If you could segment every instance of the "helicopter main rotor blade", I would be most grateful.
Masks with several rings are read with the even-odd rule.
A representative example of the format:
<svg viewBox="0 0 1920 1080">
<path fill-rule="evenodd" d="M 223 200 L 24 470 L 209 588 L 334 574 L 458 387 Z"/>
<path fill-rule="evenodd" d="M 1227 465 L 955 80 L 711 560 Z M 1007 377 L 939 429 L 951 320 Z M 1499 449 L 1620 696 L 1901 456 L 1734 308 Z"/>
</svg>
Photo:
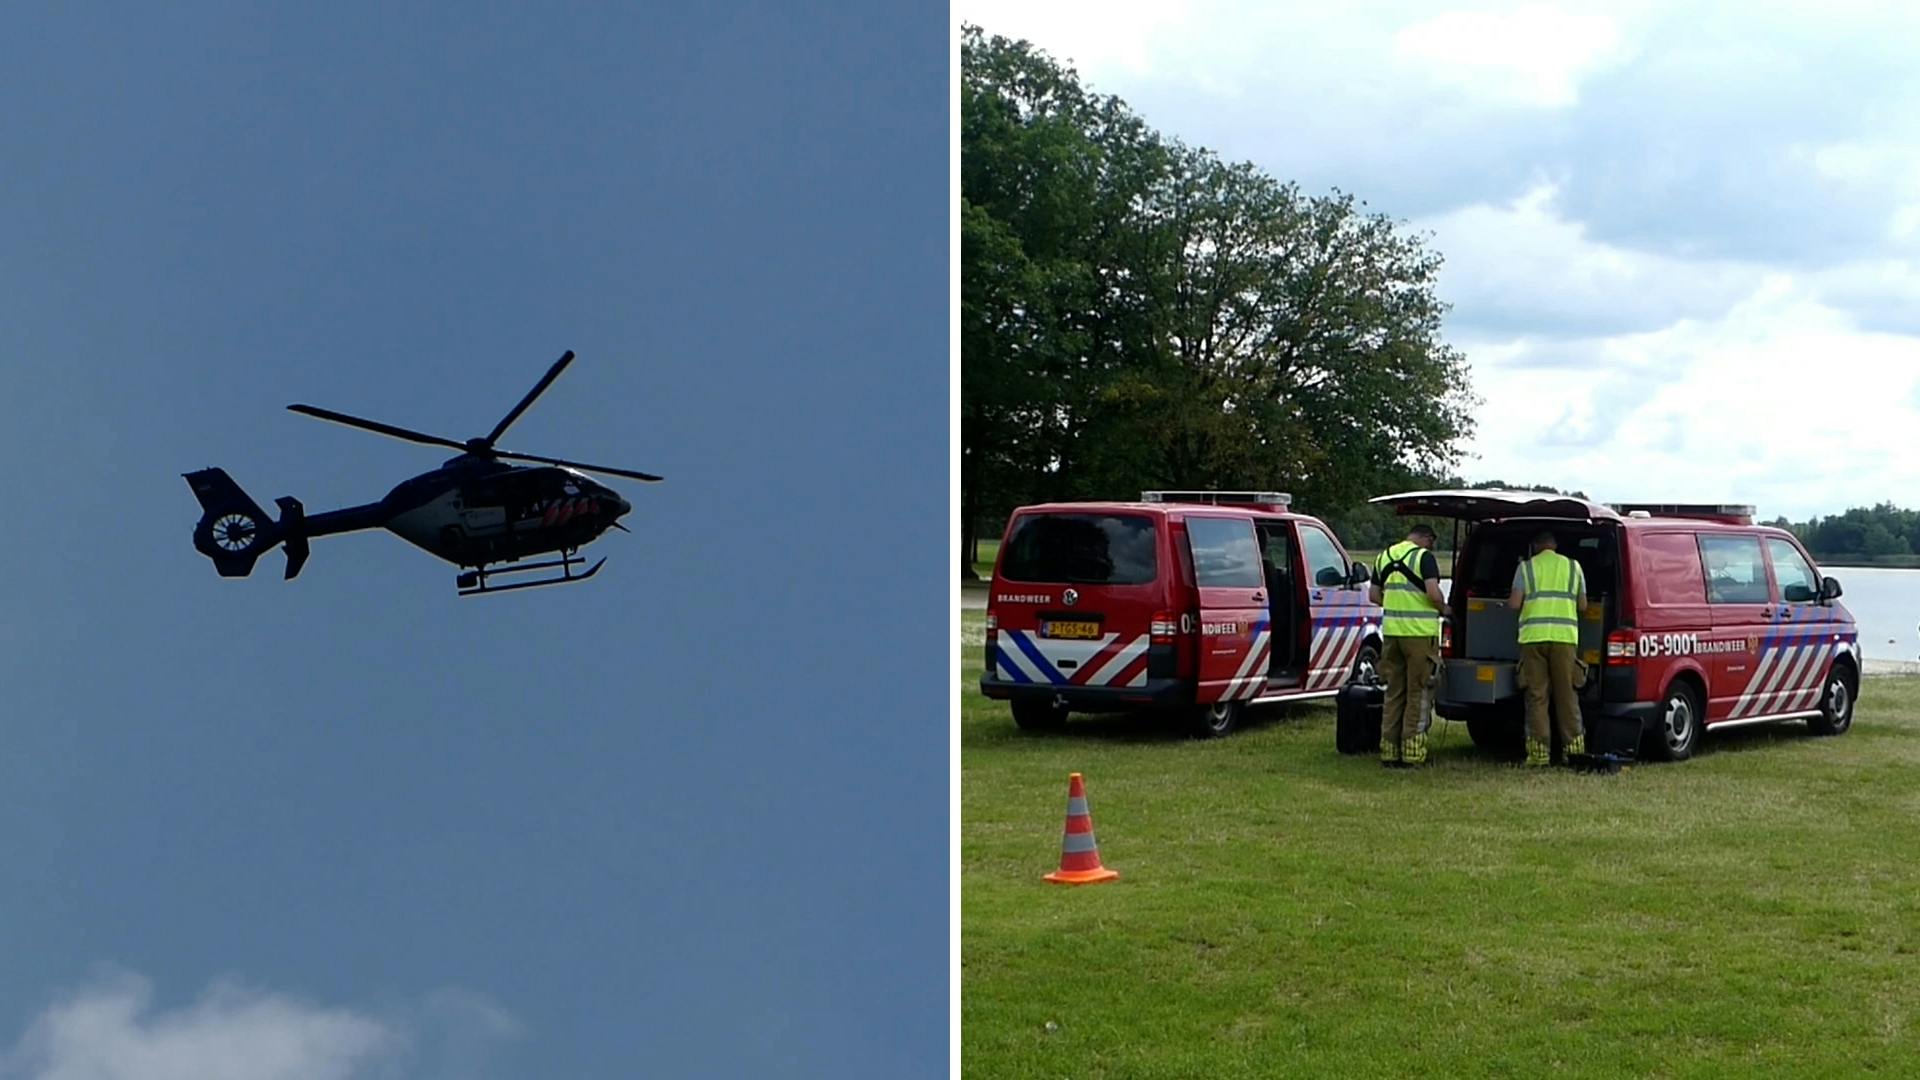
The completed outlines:
<svg viewBox="0 0 1920 1080">
<path fill-rule="evenodd" d="M 465 443 L 390 425 L 304 404 L 294 404 L 287 407 L 290 411 L 366 430 L 417 443 L 447 447 L 463 451 L 469 449 Z"/>
<path fill-rule="evenodd" d="M 541 379 L 521 400 L 494 428 L 484 439 L 486 445 L 491 446 L 504 432 L 548 387 L 574 359 L 575 355 L 572 350 L 568 350 L 555 362 Z"/>
<path fill-rule="evenodd" d="M 665 478 L 657 475 L 631 470 L 587 464 L 563 459 L 495 450 L 492 454 L 499 458 L 537 462 L 576 468 L 584 471 L 617 476 L 648 482 L 659 482 Z"/>
</svg>

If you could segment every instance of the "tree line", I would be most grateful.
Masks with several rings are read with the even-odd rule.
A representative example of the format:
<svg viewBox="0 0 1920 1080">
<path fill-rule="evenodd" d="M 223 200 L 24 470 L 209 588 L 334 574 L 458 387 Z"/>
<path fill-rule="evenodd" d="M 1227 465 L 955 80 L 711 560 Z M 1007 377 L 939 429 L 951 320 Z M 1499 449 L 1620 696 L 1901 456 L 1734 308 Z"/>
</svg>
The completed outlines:
<svg viewBox="0 0 1920 1080">
<path fill-rule="evenodd" d="M 1425 242 L 1341 191 L 1321 196 L 1153 130 L 1118 98 L 1090 93 L 1072 69 L 1028 44 L 963 28 L 961 108 L 961 573 L 970 575 L 976 539 L 1019 505 L 1047 500 L 1128 498 L 1147 488 L 1279 488 L 1305 508 L 1351 506 L 1348 524 L 1370 538 L 1384 526 L 1366 497 L 1449 476 L 1472 429 L 1473 398 L 1464 357 L 1441 338 L 1442 304 L 1433 290 L 1441 259 Z"/>
<path fill-rule="evenodd" d="M 1794 532 L 1817 558 L 1854 557 L 1882 558 L 1920 554 L 1920 510 L 1903 509 L 1887 501 L 1871 507 L 1854 507 L 1840 514 L 1824 517 L 1815 516 L 1806 521 L 1796 523 L 1780 517 L 1769 523 Z"/>
</svg>

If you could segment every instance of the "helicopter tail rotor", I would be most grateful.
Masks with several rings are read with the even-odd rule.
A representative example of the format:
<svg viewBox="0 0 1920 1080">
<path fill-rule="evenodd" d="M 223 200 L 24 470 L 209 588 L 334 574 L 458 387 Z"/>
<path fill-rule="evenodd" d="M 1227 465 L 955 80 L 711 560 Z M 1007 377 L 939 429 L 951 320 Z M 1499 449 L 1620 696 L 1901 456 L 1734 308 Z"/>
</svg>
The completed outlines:
<svg viewBox="0 0 1920 1080">
<path fill-rule="evenodd" d="M 183 474 L 204 511 L 193 532 L 194 547 L 211 560 L 222 577 L 248 577 L 257 559 L 276 544 L 285 541 L 288 563 L 285 577 L 294 578 L 307 558 L 308 549 L 302 505 L 290 496 L 276 501 L 282 512 L 279 522 L 274 521 L 220 468 L 210 468 Z"/>
</svg>

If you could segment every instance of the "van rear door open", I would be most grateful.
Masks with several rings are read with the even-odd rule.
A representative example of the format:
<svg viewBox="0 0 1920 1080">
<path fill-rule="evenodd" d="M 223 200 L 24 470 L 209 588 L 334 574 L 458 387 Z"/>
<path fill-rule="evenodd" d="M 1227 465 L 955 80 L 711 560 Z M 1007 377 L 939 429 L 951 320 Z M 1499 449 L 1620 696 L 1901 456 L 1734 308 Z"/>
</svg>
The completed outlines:
<svg viewBox="0 0 1920 1080">
<path fill-rule="evenodd" d="M 1541 528 L 1556 531 L 1563 554 L 1579 562 L 1585 572 L 1589 609 L 1581 613 L 1578 653 L 1590 667 L 1598 670 L 1609 626 L 1604 620 L 1601 604 L 1619 590 L 1617 527 L 1622 518 L 1612 509 L 1577 498 L 1547 493 L 1490 490 L 1416 492 L 1373 499 L 1404 515 L 1452 518 L 1468 524 L 1471 530 L 1457 557 L 1450 599 L 1455 611 L 1453 625 L 1454 654 L 1445 661 L 1440 704 L 1491 705 L 1517 697 L 1518 615 L 1506 606 L 1514 570 L 1527 554 L 1531 535 Z M 1585 695 L 1598 695 L 1598 678 L 1586 684 Z"/>
</svg>

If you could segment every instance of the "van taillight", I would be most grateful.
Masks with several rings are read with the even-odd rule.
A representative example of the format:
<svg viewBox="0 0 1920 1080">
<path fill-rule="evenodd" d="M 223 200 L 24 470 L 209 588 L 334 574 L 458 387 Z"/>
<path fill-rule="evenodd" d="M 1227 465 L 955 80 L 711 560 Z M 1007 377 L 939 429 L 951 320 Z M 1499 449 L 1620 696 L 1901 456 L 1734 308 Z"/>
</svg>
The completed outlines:
<svg viewBox="0 0 1920 1080">
<path fill-rule="evenodd" d="M 1150 628 L 1150 641 L 1155 644 L 1167 644 L 1173 641 L 1179 630 L 1179 619 L 1175 613 L 1162 611 L 1154 614 Z"/>
<path fill-rule="evenodd" d="M 1443 619 L 1441 623 L 1440 644 L 1442 657 L 1450 658 L 1454 656 L 1452 624 L 1450 620 Z"/>
<path fill-rule="evenodd" d="M 1637 663 L 1638 655 L 1638 635 L 1634 631 L 1622 629 L 1613 632 L 1607 637 L 1606 663 L 1610 665 L 1625 665 Z"/>
<path fill-rule="evenodd" d="M 985 621 L 985 629 L 990 633 L 997 630 L 997 614 L 991 611 L 986 614 Z"/>
</svg>

